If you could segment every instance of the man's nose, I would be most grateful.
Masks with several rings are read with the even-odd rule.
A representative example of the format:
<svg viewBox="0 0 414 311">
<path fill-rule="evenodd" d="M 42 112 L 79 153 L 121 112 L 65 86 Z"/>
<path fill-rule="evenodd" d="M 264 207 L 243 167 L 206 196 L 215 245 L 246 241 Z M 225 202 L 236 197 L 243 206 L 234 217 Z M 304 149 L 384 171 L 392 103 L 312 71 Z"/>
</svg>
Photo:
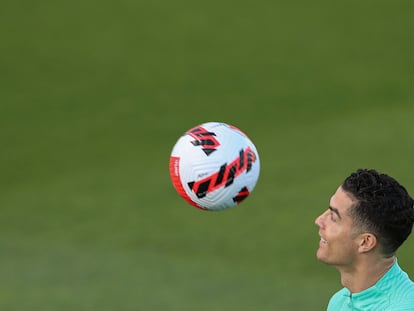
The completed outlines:
<svg viewBox="0 0 414 311">
<path fill-rule="evenodd" d="M 315 224 L 319 227 L 323 227 L 323 215 L 325 214 L 322 214 L 318 216 L 315 220 Z"/>
</svg>

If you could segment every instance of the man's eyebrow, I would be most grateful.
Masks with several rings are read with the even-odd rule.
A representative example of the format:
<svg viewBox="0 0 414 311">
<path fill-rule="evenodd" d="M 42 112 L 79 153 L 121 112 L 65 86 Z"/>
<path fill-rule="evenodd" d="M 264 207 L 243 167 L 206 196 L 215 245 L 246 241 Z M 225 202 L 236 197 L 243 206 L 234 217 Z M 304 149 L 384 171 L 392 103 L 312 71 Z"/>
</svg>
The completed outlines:
<svg viewBox="0 0 414 311">
<path fill-rule="evenodd" d="M 337 214 L 337 215 L 341 220 L 342 218 L 337 208 L 335 208 L 331 206 L 329 206 L 329 209 L 336 214 Z"/>
</svg>

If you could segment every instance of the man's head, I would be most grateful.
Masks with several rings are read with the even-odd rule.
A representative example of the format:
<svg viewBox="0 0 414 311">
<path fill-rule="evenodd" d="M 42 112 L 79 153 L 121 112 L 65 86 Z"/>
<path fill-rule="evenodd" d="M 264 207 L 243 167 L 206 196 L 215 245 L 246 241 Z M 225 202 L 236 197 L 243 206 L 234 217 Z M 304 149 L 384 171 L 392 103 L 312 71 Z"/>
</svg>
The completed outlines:
<svg viewBox="0 0 414 311">
<path fill-rule="evenodd" d="M 382 254 L 387 257 L 393 255 L 399 247 L 407 238 L 410 234 L 412 230 L 414 221 L 414 215 L 413 200 L 407 192 L 405 188 L 394 179 L 386 174 L 381 174 L 374 170 L 360 169 L 346 178 L 341 187 L 355 202 L 354 206 L 347 210 L 353 222 L 355 229 L 361 232 L 369 232 L 375 235 Z"/>
</svg>

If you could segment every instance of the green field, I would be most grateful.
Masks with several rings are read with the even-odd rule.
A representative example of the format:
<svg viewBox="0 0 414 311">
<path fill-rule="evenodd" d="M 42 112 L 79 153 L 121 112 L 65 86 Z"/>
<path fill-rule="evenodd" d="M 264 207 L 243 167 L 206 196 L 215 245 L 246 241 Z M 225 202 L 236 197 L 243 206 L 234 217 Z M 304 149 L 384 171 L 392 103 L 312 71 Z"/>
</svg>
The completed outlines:
<svg viewBox="0 0 414 311">
<path fill-rule="evenodd" d="M 375 168 L 397 177 L 414 195 L 414 40 L 413 1 L 352 1 L 344 3 L 317 1 L 172 1 L 95 1 L 16 1 L 6 0 L 0 11 L 1 58 L 0 67 L 0 310 L 16 311 L 129 310 L 162 311 L 209 311 L 324 310 L 331 294 L 340 288 L 339 276 L 335 270 L 314 259 L 319 237 L 313 219 L 327 207 L 330 196 L 349 173 L 359 167 Z M 262 167 L 260 179 L 252 195 L 239 207 L 221 212 L 202 212 L 185 203 L 173 189 L 168 172 L 169 155 L 178 137 L 189 128 L 207 121 L 223 121 L 239 127 L 249 135 L 258 149 Z M 414 239 L 412 235 L 399 252 L 399 264 L 414 278 Z"/>
</svg>

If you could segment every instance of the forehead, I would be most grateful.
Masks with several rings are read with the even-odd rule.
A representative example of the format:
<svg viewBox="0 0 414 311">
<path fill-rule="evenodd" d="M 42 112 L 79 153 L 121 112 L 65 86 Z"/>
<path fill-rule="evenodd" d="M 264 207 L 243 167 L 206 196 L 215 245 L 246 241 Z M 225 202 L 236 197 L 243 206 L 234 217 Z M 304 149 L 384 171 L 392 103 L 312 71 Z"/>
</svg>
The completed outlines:
<svg viewBox="0 0 414 311">
<path fill-rule="evenodd" d="M 356 202 L 356 200 L 348 193 L 343 190 L 341 186 L 339 186 L 335 193 L 333 195 L 330 200 L 330 206 L 335 208 L 342 214 L 340 215 L 345 215 L 347 214 L 347 210 L 353 206 Z"/>
</svg>

